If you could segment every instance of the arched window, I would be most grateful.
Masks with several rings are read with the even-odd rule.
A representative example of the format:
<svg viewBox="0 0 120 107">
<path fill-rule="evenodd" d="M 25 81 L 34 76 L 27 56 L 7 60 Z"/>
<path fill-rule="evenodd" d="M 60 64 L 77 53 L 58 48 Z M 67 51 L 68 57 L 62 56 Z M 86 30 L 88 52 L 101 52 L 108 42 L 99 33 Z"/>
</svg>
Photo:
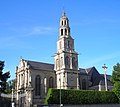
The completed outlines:
<svg viewBox="0 0 120 107">
<path fill-rule="evenodd" d="M 18 82 L 19 80 L 19 87 L 20 85 L 20 73 L 18 77 L 19 78 Z"/>
<path fill-rule="evenodd" d="M 72 67 L 75 68 L 75 57 L 72 57 Z"/>
<path fill-rule="evenodd" d="M 36 96 L 40 96 L 41 92 L 41 78 L 38 74 L 35 79 L 35 94 Z"/>
<path fill-rule="evenodd" d="M 63 29 L 61 29 L 61 35 L 63 35 Z"/>
<path fill-rule="evenodd" d="M 66 26 L 68 23 L 66 19 L 66 21 Z"/>
<path fill-rule="evenodd" d="M 68 39 L 68 48 L 70 48 L 70 41 Z"/>
<path fill-rule="evenodd" d="M 51 77 L 49 79 L 49 88 L 53 88 L 54 86 L 54 79 L 55 78 Z"/>
<path fill-rule="evenodd" d="M 84 78 L 82 81 L 82 89 L 85 90 L 86 90 L 86 80 Z"/>
<path fill-rule="evenodd" d="M 63 26 L 63 22 L 62 20 L 62 24 Z"/>
<path fill-rule="evenodd" d="M 66 19 L 64 22 L 66 26 Z"/>
<path fill-rule="evenodd" d="M 66 56 L 65 59 L 65 64 L 66 66 L 70 66 L 70 61 L 68 56 Z"/>
<path fill-rule="evenodd" d="M 23 74 L 21 74 L 21 86 L 23 86 L 24 82 L 23 78 Z"/>
<path fill-rule="evenodd" d="M 65 35 L 67 35 L 67 29 L 65 29 Z"/>
<path fill-rule="evenodd" d="M 56 69 L 59 68 L 60 68 L 60 64 L 59 59 L 56 59 Z"/>
</svg>

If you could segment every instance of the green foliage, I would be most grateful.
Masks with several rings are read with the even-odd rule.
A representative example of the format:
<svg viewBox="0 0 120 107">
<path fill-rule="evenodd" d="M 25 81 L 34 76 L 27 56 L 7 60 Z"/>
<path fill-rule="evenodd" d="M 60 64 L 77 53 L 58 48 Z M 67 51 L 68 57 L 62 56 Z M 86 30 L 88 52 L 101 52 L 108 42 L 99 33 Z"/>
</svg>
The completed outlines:
<svg viewBox="0 0 120 107">
<path fill-rule="evenodd" d="M 4 67 L 4 61 L 0 61 L 0 71 L 2 71 Z"/>
<path fill-rule="evenodd" d="M 120 64 L 118 62 L 117 64 L 113 66 L 112 80 L 113 84 L 114 82 L 114 86 L 113 90 L 118 97 L 120 102 Z"/>
<path fill-rule="evenodd" d="M 116 82 L 115 81 L 113 90 L 118 97 L 119 99 L 119 103 L 120 101 L 120 82 Z"/>
<path fill-rule="evenodd" d="M 118 82 L 120 82 L 120 64 L 118 62 L 117 64 L 113 66 L 112 81 L 113 83 Z"/>
<path fill-rule="evenodd" d="M 7 93 L 5 91 L 6 89 L 7 79 L 10 78 L 10 73 L 9 72 L 3 73 L 2 71 L 4 68 L 4 61 L 0 61 L 0 92 L 3 93 Z"/>
<path fill-rule="evenodd" d="M 103 91 L 87 90 L 65 90 L 61 89 L 61 100 L 62 104 L 101 104 L 114 103 L 118 103 L 119 101 L 119 100 L 115 93 L 111 91 Z M 48 94 L 45 101 L 45 104 L 59 104 L 60 102 L 60 90 L 58 89 L 49 89 Z"/>
<path fill-rule="evenodd" d="M 15 79 L 12 80 L 8 81 L 6 84 L 6 88 L 5 92 L 8 94 L 12 93 L 12 88 L 15 93 Z"/>
</svg>

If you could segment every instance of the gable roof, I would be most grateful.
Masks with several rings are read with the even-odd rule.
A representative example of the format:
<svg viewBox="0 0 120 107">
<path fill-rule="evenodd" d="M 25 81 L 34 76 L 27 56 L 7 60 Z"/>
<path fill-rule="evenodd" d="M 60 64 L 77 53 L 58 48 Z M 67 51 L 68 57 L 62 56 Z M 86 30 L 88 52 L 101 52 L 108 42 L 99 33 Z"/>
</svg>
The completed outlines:
<svg viewBox="0 0 120 107">
<path fill-rule="evenodd" d="M 54 71 L 54 64 L 45 63 L 41 62 L 32 61 L 26 60 L 28 64 L 30 67 L 30 68 L 34 69 L 47 70 Z"/>
<path fill-rule="evenodd" d="M 91 88 L 92 86 L 101 85 L 99 84 L 104 85 L 104 74 L 100 74 L 95 67 L 90 67 L 92 68 L 85 68 L 87 69 L 81 68 L 79 68 L 79 71 L 80 75 L 88 75 L 90 77 L 90 81 L 92 82 Z M 108 75 L 107 76 L 107 81 L 108 85 L 112 86 L 113 85 L 111 81 L 110 82 L 110 77 L 112 76 Z"/>
</svg>

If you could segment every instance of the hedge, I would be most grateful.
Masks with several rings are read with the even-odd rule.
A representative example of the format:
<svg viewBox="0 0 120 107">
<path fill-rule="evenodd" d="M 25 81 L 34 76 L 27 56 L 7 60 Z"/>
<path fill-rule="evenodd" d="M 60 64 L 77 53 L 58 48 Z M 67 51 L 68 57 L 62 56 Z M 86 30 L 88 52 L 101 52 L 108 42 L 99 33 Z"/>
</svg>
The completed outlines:
<svg viewBox="0 0 120 107">
<path fill-rule="evenodd" d="M 61 89 L 61 103 L 64 104 L 102 104 L 119 103 L 119 100 L 115 93 L 111 91 L 104 91 L 88 90 L 67 90 Z M 60 89 L 49 89 L 48 92 L 47 96 L 45 100 L 45 104 L 59 104 L 60 102 Z"/>
</svg>

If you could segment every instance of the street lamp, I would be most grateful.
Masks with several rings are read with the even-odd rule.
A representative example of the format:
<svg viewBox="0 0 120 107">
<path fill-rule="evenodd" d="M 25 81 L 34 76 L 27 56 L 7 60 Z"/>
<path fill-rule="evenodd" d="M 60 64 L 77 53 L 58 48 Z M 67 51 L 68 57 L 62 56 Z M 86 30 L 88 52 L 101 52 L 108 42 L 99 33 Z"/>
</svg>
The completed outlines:
<svg viewBox="0 0 120 107">
<path fill-rule="evenodd" d="M 61 107 L 61 73 L 60 75 L 60 107 Z"/>
<path fill-rule="evenodd" d="M 61 78 L 60 65 L 60 55 L 59 57 L 60 53 L 56 53 L 58 56 L 58 64 L 57 62 L 58 66 L 57 64 L 60 74 L 59 72 L 60 77 L 59 75 L 60 88 L 60 96 L 59 98 L 60 102 L 59 100 L 60 104 L 60 107 L 62 107 L 61 100 Z"/>
<path fill-rule="evenodd" d="M 11 100 L 12 104 L 12 107 L 14 107 L 14 103 L 13 98 L 14 98 L 13 87 L 12 89 L 12 96 Z"/>
<path fill-rule="evenodd" d="M 102 67 L 104 70 L 105 75 L 104 73 L 105 83 L 105 87 L 106 91 L 108 91 L 107 86 L 107 80 L 106 75 L 106 71 L 108 67 L 106 65 L 105 63 Z"/>
</svg>

